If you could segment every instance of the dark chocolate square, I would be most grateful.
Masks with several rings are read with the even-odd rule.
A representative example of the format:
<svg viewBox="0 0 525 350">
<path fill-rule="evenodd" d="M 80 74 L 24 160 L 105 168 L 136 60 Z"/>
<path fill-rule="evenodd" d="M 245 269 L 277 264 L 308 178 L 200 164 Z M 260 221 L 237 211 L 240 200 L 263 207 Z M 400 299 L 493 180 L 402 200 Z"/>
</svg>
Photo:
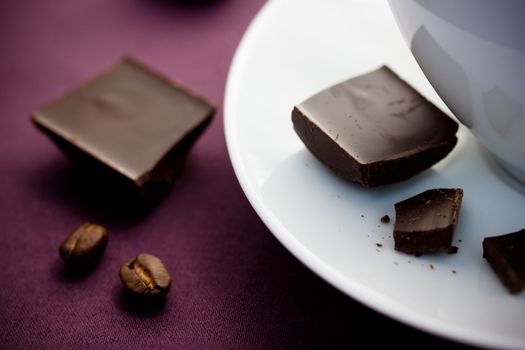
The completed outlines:
<svg viewBox="0 0 525 350">
<path fill-rule="evenodd" d="M 292 117 L 295 131 L 311 153 L 338 175 L 347 180 L 359 183 L 367 187 L 373 187 L 405 180 L 428 168 L 446 156 L 453 148 L 457 141 L 455 134 L 459 125 L 427 100 L 388 68 L 384 66 L 375 71 L 350 79 L 321 91 L 293 108 Z"/>
<path fill-rule="evenodd" d="M 134 59 L 127 57 L 116 63 L 109 69 L 62 96 L 38 108 L 32 115 L 33 122 L 46 133 L 73 158 L 89 163 L 97 164 L 128 182 L 146 197 L 155 197 L 169 188 L 182 168 L 185 157 L 192 144 L 207 126 L 214 112 L 214 107 L 205 99 L 196 95 L 185 88 L 148 68 Z"/>
</svg>

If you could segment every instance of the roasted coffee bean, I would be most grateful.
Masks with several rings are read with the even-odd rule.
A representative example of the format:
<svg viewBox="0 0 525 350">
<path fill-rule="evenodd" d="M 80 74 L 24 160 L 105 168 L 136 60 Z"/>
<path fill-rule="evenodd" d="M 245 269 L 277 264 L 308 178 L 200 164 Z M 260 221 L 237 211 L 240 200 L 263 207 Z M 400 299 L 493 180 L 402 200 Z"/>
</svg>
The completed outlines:
<svg viewBox="0 0 525 350">
<path fill-rule="evenodd" d="M 106 229 L 102 226 L 90 223 L 84 223 L 65 238 L 59 248 L 59 253 L 63 260 L 70 265 L 77 266 L 83 266 L 92 264 L 99 260 L 105 250 L 108 240 L 108 234 Z"/>
<path fill-rule="evenodd" d="M 149 298 L 154 298 L 163 297 L 169 292 L 171 285 L 171 278 L 167 270 L 159 258 L 149 254 L 139 254 L 138 256 L 126 262 L 121 268 L 119 274 L 121 280 L 123 284 L 133 295 L 142 296 Z"/>
</svg>

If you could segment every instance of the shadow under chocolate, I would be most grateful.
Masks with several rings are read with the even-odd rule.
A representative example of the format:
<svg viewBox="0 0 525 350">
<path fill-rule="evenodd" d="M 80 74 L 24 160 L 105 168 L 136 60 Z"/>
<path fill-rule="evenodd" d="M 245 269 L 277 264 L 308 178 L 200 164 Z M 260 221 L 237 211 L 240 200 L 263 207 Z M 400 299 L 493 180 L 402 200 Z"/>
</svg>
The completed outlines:
<svg viewBox="0 0 525 350">
<path fill-rule="evenodd" d="M 127 187 L 108 177 L 95 171 L 90 171 L 86 167 L 82 167 L 64 158 L 56 158 L 56 160 L 38 164 L 30 176 L 29 182 L 37 193 L 51 201 L 57 202 L 71 211 L 89 220 L 95 221 L 110 226 L 128 226 L 140 222 L 160 204 L 161 200 L 151 203 L 146 203 Z"/>
</svg>

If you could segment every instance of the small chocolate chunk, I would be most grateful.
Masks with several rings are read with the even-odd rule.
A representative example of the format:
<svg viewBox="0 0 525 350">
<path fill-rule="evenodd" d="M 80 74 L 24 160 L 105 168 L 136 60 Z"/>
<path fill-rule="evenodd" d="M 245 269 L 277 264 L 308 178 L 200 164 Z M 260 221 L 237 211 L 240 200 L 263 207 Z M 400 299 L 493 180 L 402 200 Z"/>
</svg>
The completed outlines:
<svg viewBox="0 0 525 350">
<path fill-rule="evenodd" d="M 338 175 L 347 180 L 369 187 L 374 187 L 406 180 L 431 166 L 446 156 L 453 148 L 457 141 L 455 134 L 459 125 L 421 95 L 384 65 L 375 71 L 353 78 L 328 88 L 320 92 L 294 107 L 291 115 L 295 131 L 312 154 Z"/>
<path fill-rule="evenodd" d="M 395 204 L 396 216 L 396 220 L 394 224 L 394 232 L 395 250 L 418 256 L 427 253 L 451 252 L 452 246 L 452 239 L 458 219 L 463 193 L 462 189 L 455 188 L 449 189 L 444 188 L 442 189 L 431 189 L 423 192 L 415 196 Z"/>
<path fill-rule="evenodd" d="M 124 187 L 136 192 L 145 199 L 154 201 L 167 192 L 182 169 L 186 155 L 193 144 L 209 123 L 214 112 L 214 107 L 205 99 L 196 95 L 180 85 L 155 72 L 133 58 L 124 58 L 109 69 L 53 101 L 37 109 L 32 116 L 32 121 L 78 163 L 87 167 L 89 173 L 96 171 L 116 183 L 125 183 Z"/>
<path fill-rule="evenodd" d="M 380 221 L 383 223 L 389 223 L 390 221 L 390 217 L 387 215 L 385 215 L 381 217 Z"/>
<path fill-rule="evenodd" d="M 90 223 L 84 223 L 65 238 L 59 246 L 59 253 L 63 260 L 71 266 L 80 267 L 86 267 L 95 263 L 100 259 L 107 245 L 108 239 L 108 234 L 106 229 L 102 226 Z"/>
<path fill-rule="evenodd" d="M 152 255 L 143 253 L 123 264 L 119 272 L 119 276 L 126 289 L 134 295 L 154 299 L 163 297 L 170 291 L 171 285 L 171 278 L 169 273 L 159 258 Z"/>
<path fill-rule="evenodd" d="M 511 294 L 517 294 L 525 288 L 525 228 L 519 231 L 499 236 L 487 237 L 483 239 L 483 256 L 488 262 L 501 281 Z"/>
</svg>

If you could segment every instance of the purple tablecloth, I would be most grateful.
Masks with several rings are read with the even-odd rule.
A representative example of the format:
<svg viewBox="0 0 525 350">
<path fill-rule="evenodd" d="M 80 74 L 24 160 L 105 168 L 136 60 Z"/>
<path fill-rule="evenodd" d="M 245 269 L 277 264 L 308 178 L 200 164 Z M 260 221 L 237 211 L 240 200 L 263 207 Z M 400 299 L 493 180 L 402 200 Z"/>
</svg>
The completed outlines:
<svg viewBox="0 0 525 350">
<path fill-rule="evenodd" d="M 440 346 L 456 345 L 404 326 L 362 306 L 325 283 L 295 260 L 275 239 L 254 213 L 238 185 L 227 155 L 222 124 L 222 102 L 228 67 L 242 33 L 264 0 L 218 0 L 202 6 L 184 5 L 176 1 L 131 0 L 41 1 L 0 0 L 0 262 L 2 274 L 0 293 L 0 347 L 5 349 L 172 348 L 300 348 L 325 347 L 338 343 L 350 347 L 360 344 L 376 344 L 384 338 L 394 345 L 407 346 L 429 341 Z M 31 125 L 28 116 L 35 107 L 106 67 L 124 54 L 131 54 L 215 101 L 220 108 L 213 122 L 192 150 L 183 175 L 178 185 L 155 210 L 139 216 L 124 204 L 108 203 L 108 197 L 88 186 L 89 181 L 81 175 L 54 145 Z M 172 273 L 173 285 L 164 307 L 150 311 L 139 308 L 125 297 L 117 273 L 121 263 L 141 252 L 149 252 L 161 258 Z M 67 271 L 58 255 L 57 247 L 64 236 L 83 221 L 94 221 L 107 227 L 110 232 L 109 244 L 101 263 L 90 273 L 79 276 Z"/>
</svg>

